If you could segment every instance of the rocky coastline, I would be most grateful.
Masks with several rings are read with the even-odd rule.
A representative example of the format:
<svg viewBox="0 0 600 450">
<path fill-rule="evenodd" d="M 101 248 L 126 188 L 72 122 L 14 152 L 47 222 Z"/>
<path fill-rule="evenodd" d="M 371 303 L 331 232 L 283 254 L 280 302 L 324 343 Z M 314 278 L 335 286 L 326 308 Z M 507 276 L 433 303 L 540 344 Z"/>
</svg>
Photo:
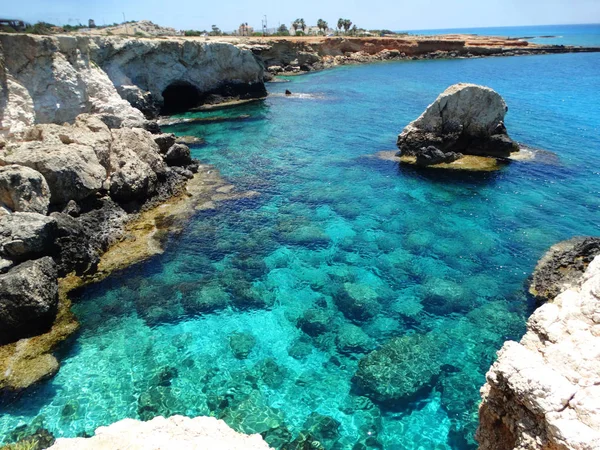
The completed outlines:
<svg viewBox="0 0 600 450">
<path fill-rule="evenodd" d="M 554 245 L 540 261 L 533 275 L 530 290 L 538 299 L 547 301 L 532 314 L 527 323 L 527 331 L 520 342 L 507 341 L 499 352 L 497 360 L 486 375 L 487 382 L 481 390 L 482 400 L 479 411 L 480 423 L 477 435 L 481 450 L 591 450 L 600 448 L 600 258 L 597 238 L 576 238 Z"/>
<path fill-rule="evenodd" d="M 69 290 L 161 251 L 161 237 L 167 226 L 185 218 L 197 208 L 215 208 L 215 202 L 254 194 L 240 193 L 219 176 L 215 169 L 192 159 L 190 148 L 169 134 L 162 134 L 154 118 L 161 111 L 173 112 L 190 105 L 180 103 L 192 94 L 199 104 L 266 96 L 261 65 L 251 53 L 229 44 L 62 36 L 44 37 L 0 34 L 0 273 L 0 395 L 9 396 L 57 372 L 59 365 L 51 351 L 78 328 L 70 311 Z"/>
</svg>

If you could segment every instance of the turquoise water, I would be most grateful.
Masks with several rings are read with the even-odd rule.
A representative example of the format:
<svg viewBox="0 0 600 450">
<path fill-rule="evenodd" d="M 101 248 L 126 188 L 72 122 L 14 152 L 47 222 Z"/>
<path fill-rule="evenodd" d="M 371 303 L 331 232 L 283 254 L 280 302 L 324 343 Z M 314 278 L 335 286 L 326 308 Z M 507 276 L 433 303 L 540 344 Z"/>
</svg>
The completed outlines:
<svg viewBox="0 0 600 450">
<path fill-rule="evenodd" d="M 33 422 L 60 436 L 92 434 L 96 427 L 127 417 L 147 419 L 160 414 L 213 415 L 224 419 L 238 431 L 262 433 L 274 448 L 304 448 L 303 439 L 318 440 L 324 449 L 472 449 L 480 388 L 497 351 L 506 339 L 520 339 L 533 306 L 524 286 L 539 256 L 554 242 L 576 235 L 597 234 L 600 217 L 600 86 L 598 53 L 561 55 L 465 60 L 397 62 L 338 68 L 267 86 L 272 95 L 263 103 L 196 116 L 228 116 L 229 121 L 171 126 L 173 132 L 205 137 L 207 145 L 192 149 L 196 157 L 213 164 L 239 188 L 260 191 L 260 197 L 227 203 L 215 211 L 197 213 L 182 234 L 170 240 L 165 254 L 115 275 L 79 294 L 74 310 L 82 324 L 80 333 L 59 351 L 63 364 L 57 376 L 21 397 L 1 405 L 0 436 L 7 437 L 15 427 Z M 504 96 L 510 108 L 506 123 L 512 137 L 528 146 L 552 152 L 533 162 L 515 162 L 499 172 L 485 175 L 418 172 L 372 156 L 381 150 L 393 150 L 397 133 L 450 84 L 467 81 L 491 86 Z M 287 89 L 300 95 L 288 98 L 281 94 Z M 366 353 L 381 348 L 361 363 Z"/>
<path fill-rule="evenodd" d="M 497 27 L 475 28 L 440 29 L 422 30 L 413 30 L 407 31 L 411 34 L 435 35 L 452 33 L 471 34 L 490 36 L 497 36 L 519 38 L 528 38 L 527 40 L 533 43 L 542 44 L 588 46 L 600 46 L 600 24 L 576 24 L 574 25 L 552 25 L 530 26 Z"/>
</svg>

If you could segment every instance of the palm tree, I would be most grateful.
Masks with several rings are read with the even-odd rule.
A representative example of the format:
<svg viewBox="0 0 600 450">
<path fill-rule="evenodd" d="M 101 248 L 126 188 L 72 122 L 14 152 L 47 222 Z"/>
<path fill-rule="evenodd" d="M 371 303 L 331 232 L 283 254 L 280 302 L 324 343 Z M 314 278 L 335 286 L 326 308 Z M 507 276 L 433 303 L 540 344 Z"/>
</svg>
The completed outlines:
<svg viewBox="0 0 600 450">
<path fill-rule="evenodd" d="M 338 20 L 337 25 L 337 29 L 341 30 L 344 26 L 345 20 L 341 18 L 339 19 Z"/>
<path fill-rule="evenodd" d="M 317 22 L 317 27 L 325 33 L 328 27 L 328 23 L 322 19 L 319 19 Z"/>
<path fill-rule="evenodd" d="M 305 22 L 303 18 L 301 18 L 300 21 L 300 27 L 304 33 L 306 26 Z"/>
<path fill-rule="evenodd" d="M 343 23 L 343 27 L 345 31 L 345 33 L 348 33 L 348 31 L 352 25 L 352 21 L 348 19 L 344 19 Z"/>
</svg>

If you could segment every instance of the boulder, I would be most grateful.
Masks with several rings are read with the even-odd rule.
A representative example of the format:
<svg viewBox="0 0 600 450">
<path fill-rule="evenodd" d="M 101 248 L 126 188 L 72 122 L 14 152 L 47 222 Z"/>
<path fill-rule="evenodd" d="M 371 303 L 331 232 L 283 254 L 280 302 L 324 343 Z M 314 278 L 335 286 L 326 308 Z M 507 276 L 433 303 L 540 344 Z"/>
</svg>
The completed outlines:
<svg viewBox="0 0 600 450">
<path fill-rule="evenodd" d="M 16 165 L 11 165 L 0 167 L 0 202 L 12 211 L 25 212 L 32 212 L 42 214 L 47 214 L 50 201 L 50 190 L 44 177 L 38 172 L 28 167 Z"/>
<path fill-rule="evenodd" d="M 248 333 L 241 333 L 237 332 L 232 334 L 229 338 L 229 344 L 232 351 L 234 355 L 237 359 L 246 359 L 256 344 L 256 338 L 252 334 Z"/>
<path fill-rule="evenodd" d="M 57 143 L 53 144 L 37 141 L 29 141 L 9 148 L 0 154 L 0 166 L 15 164 L 29 167 L 38 171 L 43 175 L 50 189 L 50 203 L 55 204 L 64 204 L 71 200 L 81 200 L 99 191 L 106 177 L 106 170 L 100 163 L 96 154 L 91 146 L 72 143 L 72 144 Z"/>
<path fill-rule="evenodd" d="M 336 337 L 336 344 L 340 352 L 346 354 L 366 353 L 373 349 L 373 341 L 361 328 L 353 324 L 348 323 L 341 326 Z"/>
<path fill-rule="evenodd" d="M 425 166 L 438 164 L 445 163 L 450 163 L 455 161 L 461 158 L 463 154 L 452 152 L 444 152 L 440 150 L 433 146 L 428 147 L 423 149 L 416 155 L 416 164 L 420 166 Z"/>
<path fill-rule="evenodd" d="M 359 391 L 374 401 L 390 407 L 397 407 L 432 388 L 441 372 L 441 364 L 439 360 L 440 347 L 432 335 L 411 334 L 390 340 L 379 349 L 372 352 L 360 360 L 358 369 L 352 380 Z"/>
<path fill-rule="evenodd" d="M 501 96 L 490 88 L 471 84 L 460 83 L 447 88 L 426 110 L 421 116 L 407 126 L 398 137 L 397 144 L 403 156 L 417 156 L 430 147 L 434 147 L 445 154 L 449 152 L 492 157 L 507 157 L 513 152 L 518 151 L 518 145 L 508 137 L 504 123 L 507 106 Z"/>
<path fill-rule="evenodd" d="M 299 319 L 297 324 L 300 329 L 309 335 L 315 337 L 328 331 L 331 329 L 333 319 L 331 314 L 328 310 L 319 308 L 311 308 L 306 310 L 302 317 Z"/>
<path fill-rule="evenodd" d="M 170 147 L 165 156 L 166 163 L 170 166 L 186 166 L 192 162 L 190 150 L 188 146 L 183 144 L 175 144 Z"/>
<path fill-rule="evenodd" d="M 177 139 L 174 134 L 170 133 L 164 133 L 157 135 L 153 136 L 154 141 L 158 146 L 161 154 L 166 154 L 169 149 L 175 144 Z"/>
<path fill-rule="evenodd" d="M 380 310 L 379 295 L 370 286 L 363 284 L 347 282 L 334 298 L 336 304 L 342 313 L 350 320 L 357 322 L 362 322 L 370 319 L 378 314 Z"/>
<path fill-rule="evenodd" d="M 158 174 L 163 174 L 167 168 L 160 154 L 160 149 L 153 136 L 150 132 L 140 128 L 123 128 L 112 131 L 113 141 L 111 151 L 111 166 L 113 169 L 117 168 L 130 157 L 134 155 L 150 167 L 152 171 Z"/>
<path fill-rule="evenodd" d="M 35 213 L 16 212 L 12 214 L 0 217 L 0 255 L 5 258 L 15 261 L 22 261 L 52 254 L 51 253 L 54 248 L 54 243 L 57 233 L 57 224 L 54 218 Z"/>
<path fill-rule="evenodd" d="M 8 273 L 0 275 L 0 345 L 46 331 L 51 325 L 56 315 L 58 303 L 58 288 L 56 266 L 53 260 L 49 256 L 40 259 L 25 262 L 11 269 Z"/>
</svg>

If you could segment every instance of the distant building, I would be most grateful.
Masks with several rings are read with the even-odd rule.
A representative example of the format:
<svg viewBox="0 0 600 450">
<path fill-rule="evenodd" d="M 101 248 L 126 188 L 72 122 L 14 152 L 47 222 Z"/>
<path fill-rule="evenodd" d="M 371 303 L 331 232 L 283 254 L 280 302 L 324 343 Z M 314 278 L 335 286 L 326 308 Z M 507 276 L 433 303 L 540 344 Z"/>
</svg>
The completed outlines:
<svg viewBox="0 0 600 450">
<path fill-rule="evenodd" d="M 91 28 L 96 28 L 96 25 L 94 20 L 93 19 L 89 19 L 88 22 L 88 27 Z"/>
<path fill-rule="evenodd" d="M 239 27 L 236 34 L 240 36 L 249 36 L 253 34 L 254 32 L 254 28 L 246 23 L 242 23 Z"/>
</svg>

